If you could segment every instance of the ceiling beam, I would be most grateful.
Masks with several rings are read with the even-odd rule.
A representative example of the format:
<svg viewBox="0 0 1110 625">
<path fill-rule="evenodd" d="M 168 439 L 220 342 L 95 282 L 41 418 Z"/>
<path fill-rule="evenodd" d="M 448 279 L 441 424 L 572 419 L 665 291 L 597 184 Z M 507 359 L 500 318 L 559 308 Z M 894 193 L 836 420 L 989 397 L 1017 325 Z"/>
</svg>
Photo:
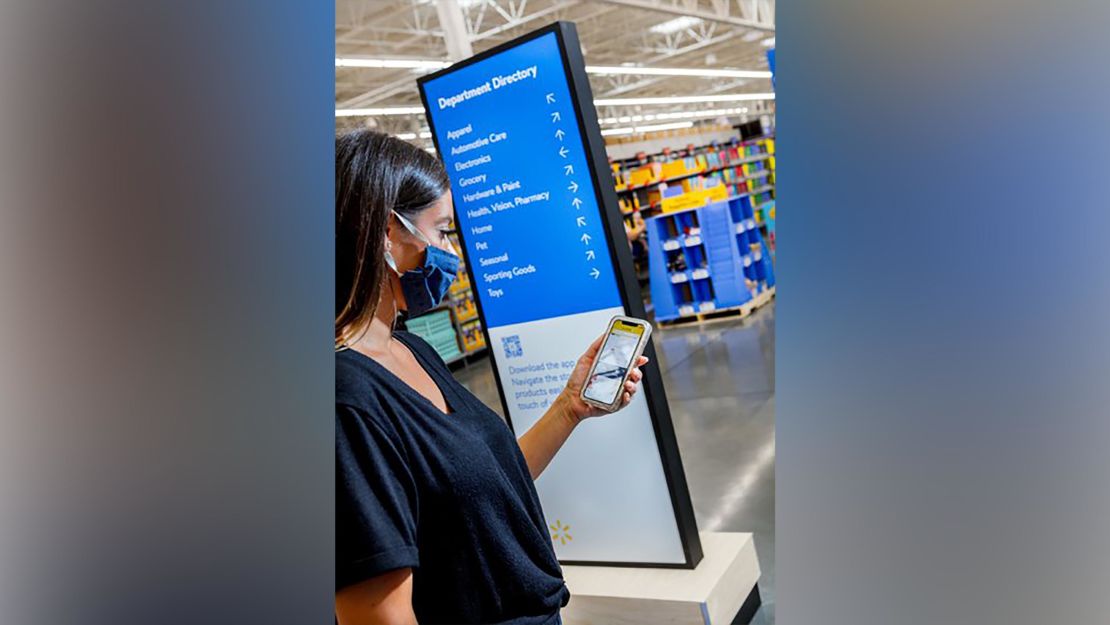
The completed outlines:
<svg viewBox="0 0 1110 625">
<path fill-rule="evenodd" d="M 363 16 L 361 24 L 354 25 L 341 35 L 336 36 L 336 44 L 350 43 L 356 41 L 362 34 L 391 19 L 408 11 L 412 7 L 406 6 L 402 6 L 398 8 L 393 8 L 386 11 L 381 11 L 377 14 L 371 17 Z"/>
<path fill-rule="evenodd" d="M 753 29 L 762 30 L 772 33 L 776 31 L 773 23 L 762 22 L 743 18 L 696 9 L 690 9 L 658 1 L 644 0 L 599 0 L 602 2 L 634 8 L 680 16 L 695 17 L 704 20 Z"/>
<path fill-rule="evenodd" d="M 662 40 L 661 36 L 649 32 L 648 28 L 658 22 L 658 17 L 646 12 L 636 12 L 631 15 L 620 15 L 619 23 L 622 27 L 615 32 L 609 20 L 600 20 L 598 27 L 588 32 L 580 31 L 580 38 L 585 44 L 589 44 L 587 55 L 593 63 L 605 55 L 610 55 L 614 58 L 620 57 L 620 62 L 626 61 L 630 55 L 640 48 L 639 42 L 647 39 Z M 609 7 L 613 12 L 621 9 L 616 6 Z"/>
<path fill-rule="evenodd" d="M 569 0 L 535 12 L 515 20 L 511 20 L 504 24 L 479 33 L 474 34 L 471 38 L 472 41 L 480 41 L 494 36 L 500 33 L 517 27 L 550 14 L 573 6 L 578 4 L 579 0 Z"/>
<path fill-rule="evenodd" d="M 663 81 L 672 77 L 658 76 L 625 84 L 608 90 L 600 94 L 601 97 L 610 97 L 638 90 L 643 88 Z"/>
<path fill-rule="evenodd" d="M 448 56 L 452 61 L 458 61 L 473 56 L 473 52 L 464 14 L 456 0 L 437 0 L 436 7 L 440 24 L 444 31 L 446 45 Z"/>
<path fill-rule="evenodd" d="M 650 66 L 661 61 L 665 61 L 727 41 L 737 36 L 737 31 L 730 31 L 713 38 L 701 41 L 673 50 L 661 52 L 655 56 L 648 59 L 645 64 Z"/>
</svg>

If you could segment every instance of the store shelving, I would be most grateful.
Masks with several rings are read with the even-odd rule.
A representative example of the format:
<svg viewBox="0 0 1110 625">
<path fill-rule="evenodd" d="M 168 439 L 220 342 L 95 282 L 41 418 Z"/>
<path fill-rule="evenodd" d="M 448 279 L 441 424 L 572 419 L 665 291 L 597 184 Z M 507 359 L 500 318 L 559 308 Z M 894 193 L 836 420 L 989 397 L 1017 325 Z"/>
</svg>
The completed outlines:
<svg viewBox="0 0 1110 625">
<path fill-rule="evenodd" d="M 652 301 L 657 321 L 667 321 L 743 306 L 774 285 L 773 267 L 760 232 L 754 221 L 754 211 L 749 196 L 733 196 L 726 200 L 691 209 L 662 214 L 648 219 L 648 253 Z"/>
<path fill-rule="evenodd" d="M 772 257 L 757 221 L 755 210 L 750 195 L 733 198 L 728 203 L 728 209 L 745 278 L 749 282 L 755 282 L 758 286 L 752 295 L 775 286 L 775 280 Z"/>
<path fill-rule="evenodd" d="M 771 199 L 760 204 L 753 206 L 753 212 L 755 216 L 756 224 L 760 231 L 769 250 L 773 261 L 776 252 L 775 205 L 775 200 Z"/>
<path fill-rule="evenodd" d="M 611 159 L 612 163 L 623 165 L 635 165 L 654 160 L 686 157 L 719 150 L 724 144 L 717 142 L 700 145 L 688 144 L 685 148 L 667 149 L 651 153 L 641 153 L 634 156 L 620 159 Z M 744 146 L 755 144 L 773 137 L 773 135 L 764 135 L 743 140 L 738 137 L 726 144 Z"/>
<path fill-rule="evenodd" d="M 610 161 L 620 209 L 629 227 L 637 215 L 648 219 L 646 251 L 633 257 L 640 272 L 646 263 L 652 303 L 657 319 L 664 320 L 699 315 L 721 309 L 741 306 L 773 288 L 775 185 L 775 147 L 773 134 L 741 141 L 738 137 L 726 143 L 713 143 Z M 682 211 L 668 212 L 693 202 L 713 201 L 727 195 L 728 210 L 703 206 Z M 678 228 L 705 229 L 700 244 L 687 245 L 678 235 Z M 737 231 L 735 221 L 753 226 Z M 720 184 L 724 191 L 714 190 Z"/>
<path fill-rule="evenodd" d="M 725 170 L 731 169 L 744 164 L 754 163 L 769 159 L 770 155 L 765 155 L 750 159 L 746 159 L 740 162 L 731 164 L 692 170 L 687 172 L 675 175 L 634 186 L 617 186 L 618 194 L 634 193 L 636 191 L 649 189 L 660 184 L 667 184 L 681 181 L 694 176 L 703 176 Z"/>
<path fill-rule="evenodd" d="M 633 209 L 649 214 L 659 209 L 665 190 L 680 184 L 684 191 L 705 186 L 716 179 L 722 181 L 733 195 L 748 193 L 757 194 L 774 190 L 774 137 L 767 136 L 744 141 L 736 139 L 726 144 L 711 144 L 704 146 L 691 146 L 684 150 L 664 152 L 611 162 L 616 190 L 622 202 L 622 211 L 628 214 Z"/>
<path fill-rule="evenodd" d="M 450 362 L 464 355 L 459 346 L 455 328 L 450 310 L 442 307 L 420 316 L 406 320 L 406 329 L 422 338 L 432 346 L 444 361 Z"/>
</svg>

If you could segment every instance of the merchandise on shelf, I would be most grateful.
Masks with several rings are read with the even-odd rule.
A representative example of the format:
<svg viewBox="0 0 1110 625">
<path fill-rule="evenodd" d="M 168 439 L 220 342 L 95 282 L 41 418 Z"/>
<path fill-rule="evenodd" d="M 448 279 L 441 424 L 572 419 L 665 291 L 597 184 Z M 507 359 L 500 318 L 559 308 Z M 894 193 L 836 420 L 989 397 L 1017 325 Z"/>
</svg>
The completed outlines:
<svg viewBox="0 0 1110 625">
<path fill-rule="evenodd" d="M 673 197 L 674 191 L 667 191 L 678 185 L 685 192 L 712 187 L 714 180 L 720 180 L 726 187 L 728 193 L 733 195 L 747 193 L 763 194 L 772 191 L 774 184 L 774 140 L 769 136 L 741 142 L 737 139 L 724 145 L 715 143 L 700 147 L 690 146 L 674 154 L 675 159 L 668 160 L 673 153 L 668 150 L 652 155 L 639 154 L 635 159 L 613 162 L 615 182 L 619 197 L 629 197 L 641 200 L 647 211 L 659 209 L 666 198 Z"/>
<path fill-rule="evenodd" d="M 473 293 L 467 290 L 451 297 L 451 305 L 454 312 L 456 321 L 460 324 L 476 319 L 478 315 Z"/>
<path fill-rule="evenodd" d="M 459 326 L 461 339 L 463 344 L 463 348 L 466 353 L 471 353 L 480 350 L 486 346 L 486 340 L 480 324 L 477 319 L 463 323 Z"/>
<path fill-rule="evenodd" d="M 623 215 L 627 217 L 640 210 L 640 204 L 638 199 L 635 195 L 628 197 L 622 196 L 618 197 L 618 204 Z"/>
<path fill-rule="evenodd" d="M 619 164 L 615 163 L 610 163 L 611 172 L 614 178 L 615 185 L 617 190 L 621 190 L 625 186 L 621 173 Z"/>
<path fill-rule="evenodd" d="M 659 182 L 661 177 L 661 166 L 658 164 L 650 164 L 633 170 L 628 173 L 627 184 L 628 189 L 639 187 Z"/>
<path fill-rule="evenodd" d="M 721 201 L 727 199 L 728 195 L 726 187 L 718 182 L 701 180 L 696 184 L 700 186 L 712 182 L 709 186 L 702 188 L 692 188 L 696 185 L 684 181 L 681 187 L 675 188 L 676 193 L 669 194 L 665 192 L 659 204 L 663 213 L 685 210 L 701 206 L 714 201 Z M 668 187 L 667 191 L 672 190 Z"/>
</svg>

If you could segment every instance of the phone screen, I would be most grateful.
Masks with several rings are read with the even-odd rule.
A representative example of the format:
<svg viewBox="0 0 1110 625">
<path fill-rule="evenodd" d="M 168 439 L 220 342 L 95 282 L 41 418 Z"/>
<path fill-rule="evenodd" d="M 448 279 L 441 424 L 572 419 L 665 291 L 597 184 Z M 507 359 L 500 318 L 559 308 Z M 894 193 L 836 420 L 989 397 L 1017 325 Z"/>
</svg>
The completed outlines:
<svg viewBox="0 0 1110 625">
<path fill-rule="evenodd" d="M 597 363 L 588 381 L 583 396 L 601 403 L 608 404 L 614 403 L 622 389 L 626 374 L 633 364 L 632 360 L 644 332 L 644 326 L 616 320 L 599 351 Z"/>
</svg>

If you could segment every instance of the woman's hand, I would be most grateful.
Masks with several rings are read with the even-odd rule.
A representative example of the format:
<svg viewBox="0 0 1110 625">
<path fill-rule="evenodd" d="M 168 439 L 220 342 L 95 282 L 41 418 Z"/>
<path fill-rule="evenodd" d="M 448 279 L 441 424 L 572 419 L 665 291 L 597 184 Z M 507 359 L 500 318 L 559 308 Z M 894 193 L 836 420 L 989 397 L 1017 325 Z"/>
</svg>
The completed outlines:
<svg viewBox="0 0 1110 625">
<path fill-rule="evenodd" d="M 533 479 L 537 479 L 582 419 L 607 413 L 582 401 L 580 394 L 591 366 L 603 342 L 604 335 L 596 340 L 578 360 L 563 390 L 547 411 L 518 441 Z M 642 376 L 639 367 L 647 363 L 649 358 L 641 356 L 625 382 L 618 410 L 626 406 L 634 396 Z"/>
<path fill-rule="evenodd" d="M 586 418 L 603 415 L 608 413 L 583 401 L 580 396 L 591 366 L 605 338 L 604 334 L 594 341 L 582 356 L 578 360 L 559 399 L 564 406 L 568 414 L 576 423 Z M 642 378 L 640 367 L 650 361 L 646 356 L 640 356 L 624 385 L 618 411 L 628 405 L 637 391 L 639 382 Z"/>
</svg>

